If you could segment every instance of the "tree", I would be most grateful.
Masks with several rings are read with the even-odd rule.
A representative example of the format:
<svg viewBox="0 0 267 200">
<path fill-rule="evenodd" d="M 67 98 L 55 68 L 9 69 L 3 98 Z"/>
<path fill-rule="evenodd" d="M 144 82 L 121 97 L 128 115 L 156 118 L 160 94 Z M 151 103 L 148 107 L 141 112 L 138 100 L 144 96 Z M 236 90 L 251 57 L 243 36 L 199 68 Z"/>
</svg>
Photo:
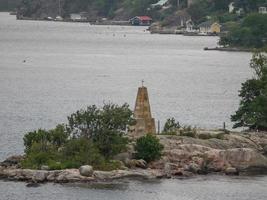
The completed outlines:
<svg viewBox="0 0 267 200">
<path fill-rule="evenodd" d="M 210 4 L 206 1 L 208 0 L 201 0 L 197 2 L 192 5 L 188 8 L 188 12 L 192 18 L 193 21 L 200 22 L 204 21 L 206 16 L 209 14 L 209 10 Z"/>
<path fill-rule="evenodd" d="M 231 120 L 235 123 L 233 128 L 242 127 L 247 127 L 252 130 L 267 130 L 267 71 L 267 58 L 265 55 L 258 53 L 254 54 L 250 65 L 252 69 L 253 69 L 255 73 L 255 77 L 243 83 L 239 94 L 241 98 L 240 104 L 239 108 L 234 115 L 231 116 Z"/>
<path fill-rule="evenodd" d="M 73 139 L 68 141 L 64 146 L 62 153 L 61 161 L 67 166 L 64 167 L 70 168 L 79 167 L 82 165 L 89 165 L 98 166 L 102 164 L 105 161 L 103 156 L 100 154 L 99 150 L 96 145 L 86 138 L 80 138 L 76 139 Z"/>
<path fill-rule="evenodd" d="M 137 139 L 135 147 L 136 152 L 136 157 L 139 159 L 143 159 L 148 162 L 156 160 L 160 158 L 162 154 L 162 151 L 164 147 L 161 143 L 160 145 L 159 139 L 151 134 L 148 134 L 144 136 Z"/>
<path fill-rule="evenodd" d="M 57 125 L 57 127 L 48 131 L 43 129 L 40 129 L 36 131 L 30 132 L 26 134 L 25 135 L 23 139 L 24 140 L 25 152 L 29 151 L 32 147 L 35 144 L 39 144 L 43 150 L 46 150 L 47 149 L 49 145 L 55 145 L 56 148 L 58 148 L 64 144 L 67 141 L 68 135 L 65 129 L 64 125 L 60 125 Z"/>
<path fill-rule="evenodd" d="M 84 110 L 82 109 L 72 114 L 68 119 L 69 123 L 66 125 L 58 125 L 55 129 L 47 130 L 41 129 L 27 133 L 24 137 L 24 141 L 26 157 L 22 163 L 22 167 L 38 169 L 43 165 L 48 165 L 52 169 L 57 169 L 78 167 L 81 165 L 88 164 L 92 165 L 97 169 L 108 170 L 117 169 L 121 166 L 119 162 L 112 162 L 110 159 L 115 155 L 125 150 L 128 143 L 128 138 L 124 137 L 127 127 L 135 122 L 133 118 L 132 119 L 133 114 L 127 103 L 120 106 L 110 103 L 105 105 L 101 108 L 98 108 L 94 105 L 88 107 Z"/>
<path fill-rule="evenodd" d="M 180 126 L 179 122 L 175 122 L 177 121 L 173 118 L 169 118 L 169 120 L 168 118 L 164 126 L 163 132 L 166 133 L 175 133 L 177 130 L 178 128 L 179 130 Z"/>
<path fill-rule="evenodd" d="M 235 7 L 240 8 L 242 8 L 246 11 L 244 12 L 252 11 L 256 11 L 260 5 L 267 3 L 267 1 L 265 0 L 234 0 L 234 3 Z"/>
<path fill-rule="evenodd" d="M 228 45 L 231 46 L 245 47 L 252 48 L 262 48 L 267 45 L 267 15 L 259 14 L 251 14 L 246 17 L 245 17 L 243 21 L 240 25 L 236 25 L 231 28 L 228 33 L 220 38 L 220 44 L 226 46 Z"/>
<path fill-rule="evenodd" d="M 127 140 L 124 135 L 128 126 L 133 125 L 134 121 L 132 112 L 129 108 L 128 103 L 121 106 L 109 103 L 111 104 L 105 104 L 102 109 L 97 108 L 95 105 L 87 107 L 87 110 L 80 110 L 68 117 L 69 124 L 68 125 L 68 131 L 72 137 L 77 138 L 84 137 L 91 140 L 96 143 L 102 155 L 108 158 L 126 149 Z"/>
</svg>

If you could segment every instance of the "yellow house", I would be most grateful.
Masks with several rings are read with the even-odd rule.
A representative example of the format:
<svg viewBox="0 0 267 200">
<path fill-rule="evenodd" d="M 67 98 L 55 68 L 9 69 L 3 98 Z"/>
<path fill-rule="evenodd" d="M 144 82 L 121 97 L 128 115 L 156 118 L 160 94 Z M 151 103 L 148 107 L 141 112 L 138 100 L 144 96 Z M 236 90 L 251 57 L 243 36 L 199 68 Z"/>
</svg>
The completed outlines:
<svg viewBox="0 0 267 200">
<path fill-rule="evenodd" d="M 207 34 L 215 33 L 217 34 L 221 32 L 221 25 L 219 23 L 215 22 L 207 21 L 208 22 L 204 22 L 199 25 L 199 29 L 200 33 Z"/>
</svg>

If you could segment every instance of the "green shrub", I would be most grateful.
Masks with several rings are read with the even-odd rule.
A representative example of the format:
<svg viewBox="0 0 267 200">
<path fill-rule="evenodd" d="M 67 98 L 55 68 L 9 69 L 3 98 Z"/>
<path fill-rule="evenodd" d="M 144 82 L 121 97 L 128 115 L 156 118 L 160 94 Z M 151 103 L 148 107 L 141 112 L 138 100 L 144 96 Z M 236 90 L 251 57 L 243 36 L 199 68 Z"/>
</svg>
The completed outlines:
<svg viewBox="0 0 267 200">
<path fill-rule="evenodd" d="M 196 128 L 191 128 L 191 126 L 184 126 L 182 130 L 180 130 L 180 136 L 184 136 L 189 137 L 196 138 L 197 132 L 196 133 Z"/>
<path fill-rule="evenodd" d="M 122 165 L 120 161 L 113 160 L 107 161 L 106 159 L 106 161 L 101 163 L 101 164 L 94 166 L 94 169 L 105 171 L 117 170 L 122 168 Z"/>
<path fill-rule="evenodd" d="M 143 159 L 148 162 L 159 159 L 161 157 L 161 153 L 164 147 L 161 143 L 160 145 L 159 139 L 155 136 L 151 134 L 147 134 L 147 135 L 142 137 L 138 139 L 137 140 L 135 147 L 136 153 L 136 158 L 139 159 Z"/>
<path fill-rule="evenodd" d="M 36 131 L 30 132 L 26 134 L 25 135 L 23 139 L 24 140 L 25 152 L 30 151 L 31 148 L 34 143 L 37 143 L 41 145 L 43 149 L 44 148 L 48 148 L 46 147 L 52 144 L 56 146 L 57 147 L 59 147 L 64 144 L 67 140 L 68 136 L 63 125 L 56 125 L 58 126 L 54 129 L 48 131 L 41 129 L 40 129 Z"/>
<path fill-rule="evenodd" d="M 214 138 L 218 139 L 223 140 L 224 138 L 225 133 L 212 134 L 206 133 L 201 133 L 203 134 L 199 134 L 198 137 L 200 139 L 201 139 L 205 140 Z"/>
<path fill-rule="evenodd" d="M 186 131 L 188 132 L 181 131 L 180 134 L 180 136 L 184 136 L 189 137 L 196 138 L 196 133 L 192 131 Z"/>
<path fill-rule="evenodd" d="M 217 134 L 213 137 L 221 140 L 225 139 L 224 138 L 225 133 L 221 133 Z"/>
<path fill-rule="evenodd" d="M 201 133 L 203 134 L 199 134 L 198 137 L 199 139 L 208 140 L 206 139 L 211 139 L 212 138 L 211 134 L 207 134 Z"/>
<path fill-rule="evenodd" d="M 161 132 L 160 135 L 177 135 L 177 133 L 175 132 Z"/>
<path fill-rule="evenodd" d="M 26 157 L 21 163 L 22 168 L 39 169 L 43 165 L 48 165 L 48 163 L 49 161 L 57 159 L 58 155 L 57 151 L 52 147 L 54 146 L 46 146 L 46 148 L 43 148 L 42 144 L 36 143 L 34 143 L 31 148 L 32 149 L 28 150 Z"/>
<path fill-rule="evenodd" d="M 77 168 L 81 166 L 82 165 L 90 165 L 94 166 L 99 165 L 104 162 L 104 157 L 100 154 L 98 148 L 88 139 L 84 138 L 81 138 L 77 139 L 73 139 L 68 141 L 63 148 L 61 154 L 61 160 L 63 164 L 64 168 Z"/>
<path fill-rule="evenodd" d="M 47 164 L 50 170 L 60 170 L 65 168 L 62 164 L 61 162 L 57 162 L 53 160 L 48 160 Z"/>
<path fill-rule="evenodd" d="M 161 134 L 170 135 L 176 135 L 177 130 L 181 127 L 180 126 L 179 122 L 175 122 L 177 121 L 173 118 L 168 118 L 166 122 L 163 129 L 163 133 Z"/>
<path fill-rule="evenodd" d="M 24 137 L 23 139 L 24 141 L 25 151 L 26 153 L 31 150 L 32 147 L 34 143 L 37 144 L 38 144 L 44 148 L 49 144 L 51 140 L 51 136 L 48 131 L 40 129 L 39 130 L 27 133 Z"/>
</svg>

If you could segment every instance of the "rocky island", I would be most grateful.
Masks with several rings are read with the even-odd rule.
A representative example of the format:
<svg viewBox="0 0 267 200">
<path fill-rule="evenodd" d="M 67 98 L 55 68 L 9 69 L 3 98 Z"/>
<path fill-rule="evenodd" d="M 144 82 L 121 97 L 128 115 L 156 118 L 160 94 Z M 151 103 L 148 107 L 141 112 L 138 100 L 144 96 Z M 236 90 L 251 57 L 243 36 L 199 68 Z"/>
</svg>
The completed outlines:
<svg viewBox="0 0 267 200">
<path fill-rule="evenodd" d="M 54 182 L 58 183 L 71 182 L 109 181 L 122 178 L 146 178 L 144 179 L 160 178 L 189 177 L 198 174 L 203 174 L 216 173 L 230 175 L 267 174 L 267 134 L 254 132 L 248 133 L 225 133 L 222 131 L 216 131 L 198 130 L 197 135 L 201 137 L 213 137 L 209 139 L 202 139 L 185 136 L 159 135 L 158 137 L 164 146 L 162 158 L 147 164 L 144 160 L 139 160 L 133 159 L 130 151 L 117 155 L 114 159 L 120 160 L 123 166 L 121 169 L 109 171 L 102 171 L 94 170 L 88 166 L 83 166 L 78 169 L 52 170 L 46 169 L 46 166 L 42 166 L 42 170 L 22 169 L 20 165 L 23 156 L 13 156 L 0 163 L 0 177 L 3 179 L 32 182 Z M 221 139 L 216 138 L 219 134 Z"/>
<path fill-rule="evenodd" d="M 155 123 L 151 114 L 147 88 L 143 86 L 138 89 L 134 114 L 136 123 L 129 128 L 128 139 L 127 149 L 113 156 L 110 162 L 119 164 L 109 170 L 94 170 L 92 166 L 88 165 L 83 165 L 78 168 L 66 169 L 54 169 L 44 164 L 35 169 L 27 169 L 23 163 L 29 155 L 23 156 L 13 156 L 0 163 L 0 178 L 4 179 L 20 181 L 26 181 L 31 183 L 48 182 L 62 183 L 67 182 L 88 182 L 111 181 L 115 179 L 128 178 L 141 178 L 148 179 L 163 178 L 190 177 L 199 174 L 203 174 L 216 173 L 229 175 L 258 174 L 267 174 L 267 136 L 266 132 L 231 132 L 225 129 L 219 130 L 206 130 L 187 127 L 180 127 L 175 129 L 175 133 L 166 131 L 156 135 Z M 136 146 L 140 137 L 145 137 L 145 133 L 149 133 L 148 135 L 157 139 L 163 148 L 159 159 L 152 160 L 147 162 L 136 155 Z M 173 124 L 175 124 L 173 120 L 169 120 Z"/>
</svg>

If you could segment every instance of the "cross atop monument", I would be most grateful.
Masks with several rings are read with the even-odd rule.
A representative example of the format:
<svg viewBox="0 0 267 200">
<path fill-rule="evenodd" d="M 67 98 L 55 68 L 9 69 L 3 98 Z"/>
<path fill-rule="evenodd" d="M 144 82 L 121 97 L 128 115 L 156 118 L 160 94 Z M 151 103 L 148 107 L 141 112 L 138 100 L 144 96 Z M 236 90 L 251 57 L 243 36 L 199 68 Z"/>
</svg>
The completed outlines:
<svg viewBox="0 0 267 200">
<path fill-rule="evenodd" d="M 142 81 L 142 87 L 144 87 L 144 80 L 142 79 L 141 83 Z"/>
</svg>

